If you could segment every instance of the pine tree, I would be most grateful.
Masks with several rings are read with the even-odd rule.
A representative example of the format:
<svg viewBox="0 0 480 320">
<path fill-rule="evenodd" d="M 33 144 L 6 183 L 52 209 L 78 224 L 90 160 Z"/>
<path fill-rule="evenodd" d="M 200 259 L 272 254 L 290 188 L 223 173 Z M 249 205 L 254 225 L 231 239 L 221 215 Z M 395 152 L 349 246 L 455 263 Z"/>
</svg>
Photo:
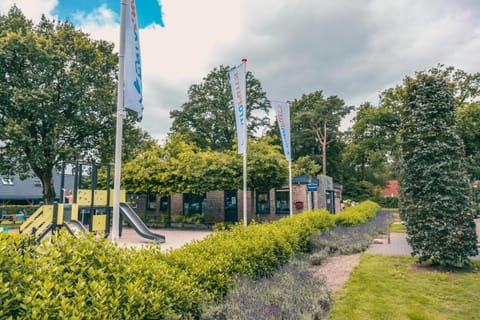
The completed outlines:
<svg viewBox="0 0 480 320">
<path fill-rule="evenodd" d="M 407 239 L 413 250 L 412 255 L 419 256 L 420 263 L 430 260 L 434 263 L 444 266 L 463 267 L 470 265 L 469 257 L 478 254 L 475 226 L 469 206 L 469 186 L 465 171 L 464 144 L 455 131 L 454 100 L 444 79 L 425 73 L 418 73 L 416 79 L 407 79 L 405 102 L 401 117 L 401 133 L 402 169 L 400 182 L 401 214 L 406 221 Z"/>
</svg>

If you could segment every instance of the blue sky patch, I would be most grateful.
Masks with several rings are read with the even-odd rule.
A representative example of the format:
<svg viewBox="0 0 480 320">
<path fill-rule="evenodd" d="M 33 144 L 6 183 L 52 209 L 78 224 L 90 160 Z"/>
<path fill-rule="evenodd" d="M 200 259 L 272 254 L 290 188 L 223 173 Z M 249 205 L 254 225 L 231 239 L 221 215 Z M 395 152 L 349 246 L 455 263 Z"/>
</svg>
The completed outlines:
<svg viewBox="0 0 480 320">
<path fill-rule="evenodd" d="M 82 0 L 78 1 L 66 0 L 60 0 L 54 11 L 54 13 L 64 20 L 68 19 L 70 21 L 76 23 L 75 17 L 79 15 L 83 16 L 87 16 L 102 6 L 106 7 L 110 10 L 116 13 L 117 21 L 119 23 L 120 9 L 120 0 Z M 138 15 L 139 28 L 143 28 L 153 23 L 157 24 L 164 27 L 164 23 L 162 17 L 162 10 L 160 2 L 156 0 L 137 0 L 136 4 Z"/>
</svg>

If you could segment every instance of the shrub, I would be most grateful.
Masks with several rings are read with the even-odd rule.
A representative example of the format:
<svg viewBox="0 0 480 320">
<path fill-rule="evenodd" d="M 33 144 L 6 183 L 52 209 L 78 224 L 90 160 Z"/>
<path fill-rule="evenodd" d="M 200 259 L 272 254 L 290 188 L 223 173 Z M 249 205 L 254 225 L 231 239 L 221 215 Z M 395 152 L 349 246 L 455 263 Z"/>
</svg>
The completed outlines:
<svg viewBox="0 0 480 320">
<path fill-rule="evenodd" d="M 315 234 L 312 238 L 312 256 L 314 256 L 318 253 L 322 254 L 324 252 L 344 254 L 351 254 L 361 252 L 365 250 L 377 234 L 387 232 L 388 224 L 391 219 L 391 213 L 387 211 L 381 211 L 376 214 L 375 220 L 374 218 L 365 223 L 346 227 L 348 226 L 339 225 L 322 233 Z"/>
<path fill-rule="evenodd" d="M 237 225 L 228 230 L 215 232 L 201 241 L 195 241 L 177 250 L 163 253 L 154 245 L 139 250 L 122 248 L 104 239 L 90 235 L 74 238 L 63 233 L 39 244 L 29 237 L 6 233 L 0 234 L 0 278 L 0 292 L 2 299 L 0 318 L 29 319 L 49 318 L 78 319 L 186 319 L 199 317 L 202 305 L 222 300 L 233 288 L 237 277 L 241 276 L 256 280 L 264 278 L 274 277 L 275 272 L 289 261 L 293 255 L 312 250 L 312 234 L 324 232 L 335 225 L 336 218 L 325 210 L 316 210 L 285 218 L 271 223 L 253 224 L 247 227 Z M 303 305 L 309 289 L 300 282 L 308 280 L 284 277 L 282 281 L 285 285 L 299 282 L 296 288 L 303 294 L 294 297 L 293 291 L 287 291 L 292 300 L 281 309 L 288 317 L 295 304 Z M 286 293 L 278 288 L 278 298 Z M 305 312 L 302 306 L 297 312 Z M 316 307 L 309 312 L 316 313 Z"/>
<path fill-rule="evenodd" d="M 307 268 L 307 264 L 303 261 L 294 259 L 279 270 L 272 276 L 257 280 L 245 277 L 237 279 L 234 289 L 228 293 L 223 303 L 205 306 L 201 318 L 206 320 L 213 319 L 245 320 L 250 319 L 321 319 L 331 306 L 331 297 L 324 280 L 311 275 Z"/>
<path fill-rule="evenodd" d="M 444 266 L 462 267 L 470 265 L 469 257 L 478 254 L 477 239 L 473 217 L 470 211 L 468 198 L 469 188 L 466 172 L 464 147 L 461 139 L 456 133 L 454 99 L 445 80 L 428 73 L 418 73 L 416 79 L 406 79 L 406 98 L 404 107 L 401 113 L 401 146 L 402 156 L 400 185 L 402 209 L 401 214 L 406 221 L 407 239 L 413 250 L 412 254 L 419 256 L 419 262 L 430 260 Z"/>
<path fill-rule="evenodd" d="M 335 220 L 337 224 L 348 226 L 364 223 L 375 217 L 377 212 L 382 208 L 376 203 L 372 201 L 368 200 L 355 206 L 347 208 L 335 216 Z"/>
<path fill-rule="evenodd" d="M 166 315 L 181 314 L 196 308 L 195 302 L 200 300 L 201 294 L 194 285 L 195 281 L 187 275 L 153 258 L 156 250 L 138 251 L 132 249 L 120 248 L 104 239 L 88 236 L 76 239 L 64 234 L 53 237 L 51 244 L 45 241 L 40 245 L 31 243 L 30 238 L 2 234 L 0 243 L 2 252 L 1 259 L 2 278 L 0 284 L 2 295 L 2 308 L 0 312 L 0 318 L 37 319 L 74 319 L 119 319 L 162 318 Z"/>
</svg>

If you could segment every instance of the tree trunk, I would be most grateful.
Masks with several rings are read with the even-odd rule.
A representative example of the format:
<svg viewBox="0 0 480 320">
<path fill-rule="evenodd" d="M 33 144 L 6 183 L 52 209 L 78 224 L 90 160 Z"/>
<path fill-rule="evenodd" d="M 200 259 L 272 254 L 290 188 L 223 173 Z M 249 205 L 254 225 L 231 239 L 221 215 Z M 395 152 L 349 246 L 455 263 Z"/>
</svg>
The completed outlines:
<svg viewBox="0 0 480 320">
<path fill-rule="evenodd" d="M 52 170 L 42 170 L 39 172 L 34 172 L 41 181 L 43 187 L 42 194 L 44 204 L 53 204 L 56 195 L 54 187 L 52 172 Z"/>
</svg>

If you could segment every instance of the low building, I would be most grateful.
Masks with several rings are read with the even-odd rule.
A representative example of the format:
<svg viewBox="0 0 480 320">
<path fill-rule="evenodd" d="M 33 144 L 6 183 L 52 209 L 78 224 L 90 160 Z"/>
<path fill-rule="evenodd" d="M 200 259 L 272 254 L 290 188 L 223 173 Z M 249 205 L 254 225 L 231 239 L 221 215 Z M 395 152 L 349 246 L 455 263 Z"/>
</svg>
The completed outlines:
<svg viewBox="0 0 480 320">
<path fill-rule="evenodd" d="M 188 194 L 176 194 L 171 197 L 171 215 L 191 216 L 197 214 L 201 215 L 205 221 L 220 222 L 235 222 L 243 220 L 243 190 L 216 190 L 202 195 Z M 321 208 L 326 209 L 333 214 L 341 210 L 341 201 L 342 185 L 334 184 L 332 178 L 327 176 L 310 177 L 306 176 L 296 176 L 292 180 L 293 215 L 307 210 Z M 274 220 L 290 215 L 290 202 L 289 187 L 286 185 L 278 189 L 249 191 L 247 195 L 247 220 L 266 221 Z M 147 220 L 147 216 L 158 217 L 161 213 L 166 215 L 168 208 L 168 198 L 159 198 L 154 195 L 149 196 L 135 196 L 131 199 L 136 203 L 136 211 Z"/>
<path fill-rule="evenodd" d="M 398 181 L 396 180 L 389 180 L 387 185 L 381 192 L 382 197 L 398 197 L 399 193 L 398 192 Z"/>
<path fill-rule="evenodd" d="M 22 179 L 17 175 L 12 176 L 0 176 L 0 205 L 31 205 L 40 204 L 43 200 L 42 189 L 43 191 L 41 180 L 35 177 L 27 177 L 26 179 Z M 54 186 L 56 193 L 56 201 L 62 202 L 64 193 L 61 189 L 61 174 L 54 171 L 53 176 Z M 64 185 L 66 190 L 72 190 L 74 178 L 72 175 L 65 175 Z"/>
</svg>

